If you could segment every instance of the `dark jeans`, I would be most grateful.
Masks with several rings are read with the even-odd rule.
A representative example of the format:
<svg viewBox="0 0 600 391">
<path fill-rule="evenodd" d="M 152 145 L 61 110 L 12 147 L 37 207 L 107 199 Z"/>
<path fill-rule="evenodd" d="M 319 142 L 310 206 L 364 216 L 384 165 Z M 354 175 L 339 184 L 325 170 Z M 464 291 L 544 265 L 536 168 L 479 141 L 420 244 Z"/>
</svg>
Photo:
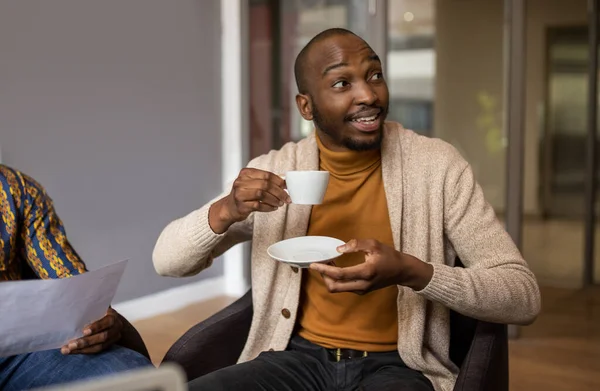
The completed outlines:
<svg viewBox="0 0 600 391">
<path fill-rule="evenodd" d="M 373 353 L 363 358 L 358 358 L 336 362 L 329 351 L 296 336 L 292 340 L 287 350 L 282 352 L 263 352 L 255 360 L 221 369 L 190 382 L 189 391 L 215 391 L 219 390 L 236 391 L 274 391 L 345 390 L 383 391 L 390 390 L 433 391 L 432 385 L 422 373 L 408 368 L 397 352 Z"/>
<path fill-rule="evenodd" d="M 94 377 L 105 376 L 129 370 L 152 366 L 151 362 L 144 356 L 136 352 L 122 347 L 115 346 L 99 354 L 85 355 L 80 354 L 64 356 L 57 350 L 50 350 L 2 358 L 0 356 L 0 390 L 7 391 L 18 391 L 88 379 Z"/>
</svg>

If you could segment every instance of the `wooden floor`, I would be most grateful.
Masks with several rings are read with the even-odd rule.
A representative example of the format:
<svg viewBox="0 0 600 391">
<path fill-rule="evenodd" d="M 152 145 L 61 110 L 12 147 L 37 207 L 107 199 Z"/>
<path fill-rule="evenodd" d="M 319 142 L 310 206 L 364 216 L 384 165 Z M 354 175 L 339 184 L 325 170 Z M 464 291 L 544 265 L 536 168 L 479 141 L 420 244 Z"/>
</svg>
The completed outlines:
<svg viewBox="0 0 600 391">
<path fill-rule="evenodd" d="M 510 342 L 510 378 L 511 390 L 584 391 L 600 391 L 600 288 L 592 288 L 582 291 L 555 289 L 542 289 L 543 313 L 532 326 L 522 328 L 521 338 Z"/>
<path fill-rule="evenodd" d="M 594 288 L 584 291 L 550 288 L 542 288 L 543 306 L 542 314 L 532 326 L 521 328 L 521 338 L 510 342 L 510 391 L 600 391 L 600 288 Z M 153 362 L 158 365 L 169 347 L 190 327 L 213 314 L 233 301 L 231 298 L 223 297 L 187 307 L 174 313 L 145 320 L 135 323 L 136 328 L 140 331 L 149 349 Z"/>
</svg>

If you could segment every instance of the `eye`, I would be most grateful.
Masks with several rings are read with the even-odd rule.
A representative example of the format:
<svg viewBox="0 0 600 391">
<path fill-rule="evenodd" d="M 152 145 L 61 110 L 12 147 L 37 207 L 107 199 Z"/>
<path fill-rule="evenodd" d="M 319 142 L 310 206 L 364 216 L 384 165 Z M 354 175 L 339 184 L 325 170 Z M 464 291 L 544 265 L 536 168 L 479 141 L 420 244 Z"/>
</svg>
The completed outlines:
<svg viewBox="0 0 600 391">
<path fill-rule="evenodd" d="M 346 81 L 342 80 L 343 81 L 339 81 L 334 84 L 333 83 L 333 88 L 343 88 L 350 84 Z"/>
<path fill-rule="evenodd" d="M 383 74 L 382 72 L 378 72 L 372 75 L 374 76 L 371 76 L 371 80 L 379 80 L 383 79 Z"/>
</svg>

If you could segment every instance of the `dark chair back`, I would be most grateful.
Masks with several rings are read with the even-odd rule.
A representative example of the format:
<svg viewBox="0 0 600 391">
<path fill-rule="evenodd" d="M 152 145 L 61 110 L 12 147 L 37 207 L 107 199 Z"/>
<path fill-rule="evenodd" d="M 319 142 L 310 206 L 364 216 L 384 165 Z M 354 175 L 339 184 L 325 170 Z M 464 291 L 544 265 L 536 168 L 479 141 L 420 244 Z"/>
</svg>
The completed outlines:
<svg viewBox="0 0 600 391">
<path fill-rule="evenodd" d="M 180 338 L 175 343 L 168 351 L 162 362 L 173 362 L 179 364 L 187 374 L 188 380 L 192 380 L 219 369 L 235 364 L 240 356 L 248 336 L 253 315 L 252 294 L 249 290 L 243 297 L 206 320 L 195 325 Z"/>
<path fill-rule="evenodd" d="M 450 358 L 460 369 L 459 375 L 454 388 L 455 391 L 507 391 L 509 387 L 508 346 L 507 325 L 480 321 L 450 310 Z M 457 257 L 455 267 L 465 267 Z"/>
<path fill-rule="evenodd" d="M 450 311 L 450 359 L 459 367 L 461 367 L 467 355 L 474 337 L 477 325 L 477 321 L 474 319 L 463 315 L 454 311 Z M 460 259 L 456 258 L 455 263 L 455 267 L 464 267 Z"/>
<path fill-rule="evenodd" d="M 142 338 L 139 333 L 131 323 L 121 315 L 119 314 L 120 319 L 123 324 L 123 328 L 121 332 L 121 338 L 118 343 L 121 346 L 130 349 L 139 353 L 150 359 L 150 356 L 146 346 Z"/>
</svg>

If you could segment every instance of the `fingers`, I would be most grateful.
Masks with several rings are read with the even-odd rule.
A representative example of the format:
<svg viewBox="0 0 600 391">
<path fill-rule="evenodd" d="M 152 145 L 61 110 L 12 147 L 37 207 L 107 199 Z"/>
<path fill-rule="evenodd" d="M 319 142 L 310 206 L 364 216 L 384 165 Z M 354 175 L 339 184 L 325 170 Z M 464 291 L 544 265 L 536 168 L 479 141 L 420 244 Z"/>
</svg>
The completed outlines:
<svg viewBox="0 0 600 391">
<path fill-rule="evenodd" d="M 78 353 L 82 350 L 99 345 L 101 347 L 106 344 L 119 339 L 122 325 L 115 310 L 109 309 L 106 315 L 99 320 L 85 327 L 83 331 L 84 337 L 71 341 L 66 345 L 61 348 L 61 354 L 69 354 Z"/>
<path fill-rule="evenodd" d="M 363 263 L 352 267 L 342 268 L 337 267 L 326 264 L 311 264 L 310 268 L 321 273 L 325 284 L 330 293 L 352 292 L 361 295 L 370 291 L 372 285 L 372 281 L 375 276 L 374 270 L 370 264 Z"/>
<path fill-rule="evenodd" d="M 285 181 L 279 176 L 269 172 L 252 169 L 243 169 L 234 185 L 236 192 L 235 197 L 237 201 L 245 202 L 254 201 L 260 201 L 274 207 L 279 207 L 291 202 L 289 195 L 285 191 Z"/>
<path fill-rule="evenodd" d="M 116 325 L 117 321 L 116 315 L 112 313 L 109 313 L 99 320 L 85 327 L 83 331 L 84 336 L 87 336 L 99 333 L 112 327 Z"/>
<path fill-rule="evenodd" d="M 314 263 L 310 265 L 310 268 L 335 281 L 351 281 L 358 280 L 371 281 L 375 276 L 375 271 L 372 264 L 365 262 L 354 266 L 342 268 L 325 264 Z"/>
<path fill-rule="evenodd" d="M 100 351 L 111 345 L 120 339 L 120 333 L 122 325 L 116 312 L 109 310 L 108 314 L 98 321 L 91 324 L 84 329 L 84 337 L 71 341 L 61 349 L 61 353 L 66 354 L 74 354 L 90 352 L 91 353 Z"/>
<path fill-rule="evenodd" d="M 245 188 L 240 190 L 237 196 L 237 200 L 243 202 L 258 201 L 262 203 L 270 206 L 276 208 L 280 207 L 284 205 L 284 201 L 280 200 L 267 190 L 252 188 Z"/>
<path fill-rule="evenodd" d="M 347 253 L 364 252 L 368 254 L 380 251 L 381 245 L 378 241 L 371 239 L 366 240 L 362 240 L 352 239 L 345 244 L 337 248 L 338 252 L 343 253 Z"/>
<path fill-rule="evenodd" d="M 369 281 L 363 280 L 355 280 L 343 281 L 335 280 L 325 275 L 323 277 L 325 284 L 327 288 L 330 293 L 335 293 L 350 292 L 355 293 L 361 295 L 366 293 L 370 290 L 371 284 Z"/>
<path fill-rule="evenodd" d="M 64 354 L 75 353 L 80 350 L 96 345 L 101 344 L 107 341 L 109 336 L 108 331 L 105 331 L 89 336 L 77 339 L 72 341 L 65 347 L 61 350 Z"/>
<path fill-rule="evenodd" d="M 112 332 L 108 330 L 100 333 L 72 341 L 65 347 L 61 348 L 61 353 L 66 354 L 85 354 L 98 353 L 108 348 L 118 341 L 121 336 L 119 331 Z"/>
<path fill-rule="evenodd" d="M 278 175 L 274 174 L 274 173 L 258 169 L 246 168 L 241 171 L 240 176 L 242 176 L 254 179 L 273 182 L 277 187 L 285 188 L 285 180 Z"/>
</svg>

